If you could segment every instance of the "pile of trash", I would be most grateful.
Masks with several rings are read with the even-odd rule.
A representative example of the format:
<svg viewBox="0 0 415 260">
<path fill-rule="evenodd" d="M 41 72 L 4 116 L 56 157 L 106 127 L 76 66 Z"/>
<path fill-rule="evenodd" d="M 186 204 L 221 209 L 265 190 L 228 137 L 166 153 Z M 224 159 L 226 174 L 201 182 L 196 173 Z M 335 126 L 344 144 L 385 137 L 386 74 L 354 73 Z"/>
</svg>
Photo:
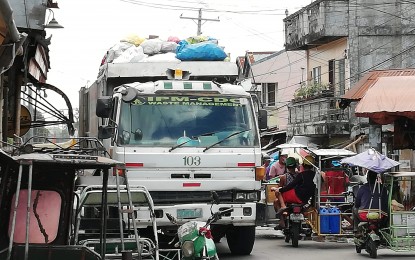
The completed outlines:
<svg viewBox="0 0 415 260">
<path fill-rule="evenodd" d="M 157 37 L 149 37 L 149 39 L 145 39 L 135 35 L 130 35 L 119 42 L 109 49 L 102 60 L 101 65 L 108 63 L 124 63 L 143 62 L 166 61 L 223 61 L 229 59 L 227 55 L 224 51 L 224 48 L 218 45 L 218 41 L 214 38 L 205 36 L 199 36 L 191 37 L 181 40 L 177 37 L 171 35 L 167 40 L 163 40 Z"/>
</svg>

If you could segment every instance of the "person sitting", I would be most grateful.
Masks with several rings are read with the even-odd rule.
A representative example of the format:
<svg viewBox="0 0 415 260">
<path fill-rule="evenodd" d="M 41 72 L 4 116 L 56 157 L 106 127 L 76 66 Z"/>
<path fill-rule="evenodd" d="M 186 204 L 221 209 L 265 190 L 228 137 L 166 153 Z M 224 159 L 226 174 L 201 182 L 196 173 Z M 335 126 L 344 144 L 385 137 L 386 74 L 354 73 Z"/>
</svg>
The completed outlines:
<svg viewBox="0 0 415 260">
<path fill-rule="evenodd" d="M 298 174 L 296 170 L 297 166 L 297 162 L 295 158 L 293 157 L 288 157 L 285 162 L 287 170 L 287 172 L 283 175 L 281 175 L 279 182 L 278 187 L 284 187 L 288 185 L 295 179 Z M 278 211 L 279 207 L 279 205 L 278 198 L 275 198 L 274 203 L 274 208 L 276 212 Z M 279 225 L 275 227 L 276 230 L 281 229 L 284 225 L 283 219 L 280 217 Z M 270 190 L 275 192 L 278 188 L 273 186 Z"/>
<path fill-rule="evenodd" d="M 277 206 L 278 210 L 278 213 L 281 213 L 287 208 L 286 205 L 288 203 L 305 204 L 313 197 L 315 192 L 316 186 L 313 180 L 315 175 L 315 171 L 313 170 L 314 160 L 312 156 L 308 155 L 304 158 L 303 163 L 304 171 L 298 174 L 292 182 L 284 187 L 279 187 L 275 192 L 279 202 Z"/>
<path fill-rule="evenodd" d="M 379 218 L 384 220 L 386 218 L 388 210 L 388 198 L 387 189 L 384 188 L 381 182 L 380 178 L 378 178 L 378 173 L 369 170 L 367 174 L 367 182 L 359 188 L 356 197 L 354 206 L 355 208 L 355 213 L 357 210 L 357 222 L 355 222 L 355 228 L 357 228 L 358 222 L 364 221 L 368 221 L 368 214 L 371 212 L 379 212 L 380 214 Z"/>
</svg>

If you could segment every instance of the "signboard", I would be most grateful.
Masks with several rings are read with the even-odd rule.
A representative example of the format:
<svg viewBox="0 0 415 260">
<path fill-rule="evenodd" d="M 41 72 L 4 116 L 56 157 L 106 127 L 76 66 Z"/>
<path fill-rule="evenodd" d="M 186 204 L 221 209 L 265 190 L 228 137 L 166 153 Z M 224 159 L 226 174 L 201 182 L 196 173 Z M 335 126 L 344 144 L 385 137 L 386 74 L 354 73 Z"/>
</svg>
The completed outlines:
<svg viewBox="0 0 415 260">
<path fill-rule="evenodd" d="M 31 115 L 29 111 L 25 106 L 21 105 L 20 125 L 20 135 L 18 136 L 22 136 L 24 135 L 29 131 L 31 123 Z M 10 138 L 14 137 L 15 132 L 15 124 L 13 119 L 12 116 L 8 118 L 8 127 L 7 136 Z"/>
</svg>

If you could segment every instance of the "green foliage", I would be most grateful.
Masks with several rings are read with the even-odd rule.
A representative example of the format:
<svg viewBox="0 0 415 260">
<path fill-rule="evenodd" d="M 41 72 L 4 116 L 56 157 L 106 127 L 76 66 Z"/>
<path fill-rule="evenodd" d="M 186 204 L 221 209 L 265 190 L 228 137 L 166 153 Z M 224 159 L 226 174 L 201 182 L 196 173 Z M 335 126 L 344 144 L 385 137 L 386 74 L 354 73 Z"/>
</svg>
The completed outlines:
<svg viewBox="0 0 415 260">
<path fill-rule="evenodd" d="M 327 84 L 312 82 L 312 83 L 307 85 L 303 84 L 295 93 L 295 97 L 296 99 L 301 98 L 306 98 L 319 96 L 322 92 L 322 91 L 327 90 L 329 89 L 329 85 Z"/>
</svg>

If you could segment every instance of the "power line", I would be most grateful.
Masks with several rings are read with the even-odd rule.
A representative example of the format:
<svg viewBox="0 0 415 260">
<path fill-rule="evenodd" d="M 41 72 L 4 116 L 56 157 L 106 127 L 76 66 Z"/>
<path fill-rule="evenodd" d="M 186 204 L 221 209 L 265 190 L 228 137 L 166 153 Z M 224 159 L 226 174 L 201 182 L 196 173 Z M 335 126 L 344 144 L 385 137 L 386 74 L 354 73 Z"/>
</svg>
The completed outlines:
<svg viewBox="0 0 415 260">
<path fill-rule="evenodd" d="M 221 20 L 217 19 L 214 19 L 202 18 L 202 9 L 199 9 L 198 16 L 197 18 L 191 17 L 185 17 L 181 15 L 180 18 L 183 19 L 190 19 L 194 21 L 197 20 L 197 35 L 201 35 L 202 33 L 201 29 L 202 23 L 202 21 L 214 21 L 218 22 Z"/>
</svg>

